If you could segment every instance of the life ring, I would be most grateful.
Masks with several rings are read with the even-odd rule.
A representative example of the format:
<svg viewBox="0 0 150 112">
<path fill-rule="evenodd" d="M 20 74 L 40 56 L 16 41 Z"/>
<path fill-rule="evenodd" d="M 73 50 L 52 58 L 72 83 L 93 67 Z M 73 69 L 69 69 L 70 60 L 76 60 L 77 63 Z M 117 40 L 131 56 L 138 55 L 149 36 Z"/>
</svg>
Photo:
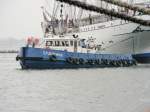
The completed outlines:
<svg viewBox="0 0 150 112">
<path fill-rule="evenodd" d="M 80 58 L 79 61 L 80 64 L 84 64 L 85 63 L 83 58 Z"/>
<path fill-rule="evenodd" d="M 101 63 L 104 64 L 104 59 L 101 59 Z"/>
<path fill-rule="evenodd" d="M 123 64 L 121 60 L 117 60 L 119 61 L 117 63 L 119 67 L 123 67 Z"/>
<path fill-rule="evenodd" d="M 127 66 L 131 66 L 132 64 L 133 63 L 129 60 L 127 60 Z"/>
<path fill-rule="evenodd" d="M 101 64 L 105 64 L 105 60 L 103 59 L 101 59 Z"/>
<path fill-rule="evenodd" d="M 113 65 L 113 60 L 110 60 L 110 65 Z"/>
<path fill-rule="evenodd" d="M 119 67 L 123 67 L 123 64 L 121 60 L 117 60 L 117 66 Z"/>
<path fill-rule="evenodd" d="M 113 62 L 113 66 L 117 66 L 117 61 L 115 59 Z"/>
<path fill-rule="evenodd" d="M 90 59 L 88 59 L 88 63 L 92 65 L 94 65 L 94 60 Z"/>
<path fill-rule="evenodd" d="M 49 58 L 50 61 L 56 61 L 57 59 L 56 55 L 50 55 Z"/>
<path fill-rule="evenodd" d="M 126 67 L 130 66 L 132 64 L 128 61 L 130 60 L 123 60 L 123 65 Z"/>
<path fill-rule="evenodd" d="M 121 62 L 124 67 L 125 65 L 124 60 L 120 60 L 120 62 Z"/>
<path fill-rule="evenodd" d="M 125 66 L 129 66 L 130 64 L 128 60 L 124 60 L 124 62 Z"/>
<path fill-rule="evenodd" d="M 105 65 L 110 65 L 110 61 L 106 59 L 104 59 L 103 62 Z"/>
<path fill-rule="evenodd" d="M 124 60 L 124 64 L 127 65 L 128 64 L 126 60 Z"/>
<path fill-rule="evenodd" d="M 90 64 L 91 62 L 90 58 L 89 60 L 88 58 L 87 63 Z"/>
<path fill-rule="evenodd" d="M 91 59 L 91 65 L 94 65 L 95 64 L 94 60 Z"/>
<path fill-rule="evenodd" d="M 110 63 L 110 65 L 114 66 L 113 65 L 113 60 L 111 60 Z"/>
<path fill-rule="evenodd" d="M 73 63 L 73 58 L 71 57 L 69 57 L 65 60 L 69 63 Z"/>
<path fill-rule="evenodd" d="M 101 60 L 97 59 L 96 61 L 95 59 L 95 63 L 99 65 L 101 64 Z"/>
<path fill-rule="evenodd" d="M 107 61 L 108 60 L 104 59 L 104 64 L 107 65 Z"/>
<path fill-rule="evenodd" d="M 133 65 L 133 60 L 128 60 L 128 65 L 131 66 Z"/>
<path fill-rule="evenodd" d="M 110 62 L 112 61 L 108 60 L 106 62 L 107 65 L 110 65 Z"/>
<path fill-rule="evenodd" d="M 119 67 L 120 65 L 119 66 L 119 62 L 120 61 L 116 60 L 116 66 Z"/>
<path fill-rule="evenodd" d="M 73 63 L 78 65 L 79 63 L 80 65 L 79 60 L 78 58 L 73 58 Z"/>
</svg>

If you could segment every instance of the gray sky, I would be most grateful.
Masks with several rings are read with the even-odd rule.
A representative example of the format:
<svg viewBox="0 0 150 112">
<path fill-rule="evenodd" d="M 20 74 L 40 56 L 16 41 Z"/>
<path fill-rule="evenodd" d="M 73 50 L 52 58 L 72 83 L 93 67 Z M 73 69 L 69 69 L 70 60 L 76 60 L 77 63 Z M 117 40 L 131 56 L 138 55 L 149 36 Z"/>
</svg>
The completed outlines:
<svg viewBox="0 0 150 112">
<path fill-rule="evenodd" d="M 41 22 L 43 18 L 42 17 L 42 13 L 41 6 L 45 3 L 46 0 L 0 0 L 0 39 L 5 38 L 13 37 L 14 38 L 25 38 L 29 36 L 31 36 L 42 37 L 43 35 L 41 27 Z M 53 0 L 47 0 L 52 5 L 53 5 Z M 150 1 L 150 0 L 139 0 L 142 1 Z"/>
<path fill-rule="evenodd" d="M 42 37 L 42 30 L 40 25 L 43 18 L 42 17 L 42 12 L 41 7 L 44 3 L 44 0 L 0 0 L 0 39 L 5 38 L 13 37 L 14 38 L 24 38 L 31 35 L 31 36 Z"/>
</svg>

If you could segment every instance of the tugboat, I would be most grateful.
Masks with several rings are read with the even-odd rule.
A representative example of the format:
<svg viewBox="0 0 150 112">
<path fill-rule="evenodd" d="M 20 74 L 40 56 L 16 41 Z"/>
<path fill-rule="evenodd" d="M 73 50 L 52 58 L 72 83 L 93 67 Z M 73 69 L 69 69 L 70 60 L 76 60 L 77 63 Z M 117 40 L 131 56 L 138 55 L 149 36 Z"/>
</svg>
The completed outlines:
<svg viewBox="0 0 150 112">
<path fill-rule="evenodd" d="M 29 37 L 26 46 L 21 48 L 16 58 L 16 60 L 20 62 L 22 69 L 59 69 L 80 68 L 94 68 L 113 67 L 127 67 L 131 66 L 136 65 L 136 61 L 133 59 L 132 54 L 105 54 L 100 51 L 103 49 L 101 45 L 96 43 L 96 39 L 89 35 L 88 39 L 82 36 L 82 37 L 76 33 L 74 33 L 76 31 L 78 32 L 78 25 L 77 27 L 74 23 L 74 26 L 72 21 L 68 22 L 67 23 L 67 18 L 64 19 L 63 14 L 63 4 L 61 4 L 60 14 L 60 18 L 58 19 L 57 19 L 53 17 L 49 22 L 45 14 L 45 10 L 43 7 L 43 14 L 45 22 L 42 23 L 42 26 L 44 33 L 44 43 L 43 47 L 38 46 L 39 40 L 35 38 Z M 65 32 L 74 32 L 69 34 Z"/>
<path fill-rule="evenodd" d="M 108 67 L 127 67 L 132 66 L 137 64 L 130 54 L 104 54 L 97 52 L 100 50 L 100 46 L 94 44 L 94 39 L 92 37 L 87 40 L 79 38 L 77 35 L 73 35 L 73 36 L 69 38 L 64 36 L 60 36 L 57 38 L 52 38 L 47 40 L 46 39 L 45 48 L 40 48 L 36 46 L 37 42 L 37 39 L 33 39 L 36 41 L 29 41 L 26 47 L 22 47 L 19 53 L 16 58 L 17 61 L 20 61 L 20 66 L 21 64 L 22 69 L 55 69 L 74 68 L 89 68 Z M 32 39 L 27 39 L 30 40 L 34 40 Z"/>
</svg>

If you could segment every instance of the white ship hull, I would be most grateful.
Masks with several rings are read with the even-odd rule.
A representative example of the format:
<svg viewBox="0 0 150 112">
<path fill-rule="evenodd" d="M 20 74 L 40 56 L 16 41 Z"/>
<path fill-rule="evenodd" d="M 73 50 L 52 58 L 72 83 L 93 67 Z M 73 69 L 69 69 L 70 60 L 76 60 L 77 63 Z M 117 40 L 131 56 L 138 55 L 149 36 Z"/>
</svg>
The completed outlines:
<svg viewBox="0 0 150 112">
<path fill-rule="evenodd" d="M 140 26 L 141 30 L 136 28 L 140 25 L 137 24 L 122 20 L 117 19 L 117 20 L 110 21 L 102 23 L 101 23 L 85 26 L 80 27 L 80 32 L 76 33 L 78 34 L 80 38 L 87 38 L 92 36 L 92 37 L 96 38 L 98 44 L 102 45 L 102 49 L 101 52 L 110 53 L 143 53 L 150 52 L 150 27 Z M 150 16 L 145 15 L 140 17 L 141 18 L 143 18 L 147 20 L 150 20 Z"/>
</svg>

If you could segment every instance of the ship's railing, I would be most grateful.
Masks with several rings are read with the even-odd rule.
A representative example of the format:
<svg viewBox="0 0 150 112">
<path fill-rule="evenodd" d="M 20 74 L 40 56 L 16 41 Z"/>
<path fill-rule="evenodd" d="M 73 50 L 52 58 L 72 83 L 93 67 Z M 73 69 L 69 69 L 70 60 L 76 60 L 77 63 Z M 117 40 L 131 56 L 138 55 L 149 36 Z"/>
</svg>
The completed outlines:
<svg viewBox="0 0 150 112">
<path fill-rule="evenodd" d="M 84 26 L 89 25 L 101 23 L 113 20 L 116 20 L 117 18 L 104 15 L 99 15 L 89 18 L 85 18 L 81 20 L 79 24 L 81 25 L 79 26 Z"/>
<path fill-rule="evenodd" d="M 117 6 L 127 8 L 125 9 L 131 10 L 137 12 L 135 11 L 141 12 L 145 14 L 150 14 L 150 10 L 148 10 L 144 7 L 140 7 L 135 4 L 133 5 L 134 4 L 129 4 L 129 3 L 118 0 L 100 0 L 103 1 Z"/>
</svg>

